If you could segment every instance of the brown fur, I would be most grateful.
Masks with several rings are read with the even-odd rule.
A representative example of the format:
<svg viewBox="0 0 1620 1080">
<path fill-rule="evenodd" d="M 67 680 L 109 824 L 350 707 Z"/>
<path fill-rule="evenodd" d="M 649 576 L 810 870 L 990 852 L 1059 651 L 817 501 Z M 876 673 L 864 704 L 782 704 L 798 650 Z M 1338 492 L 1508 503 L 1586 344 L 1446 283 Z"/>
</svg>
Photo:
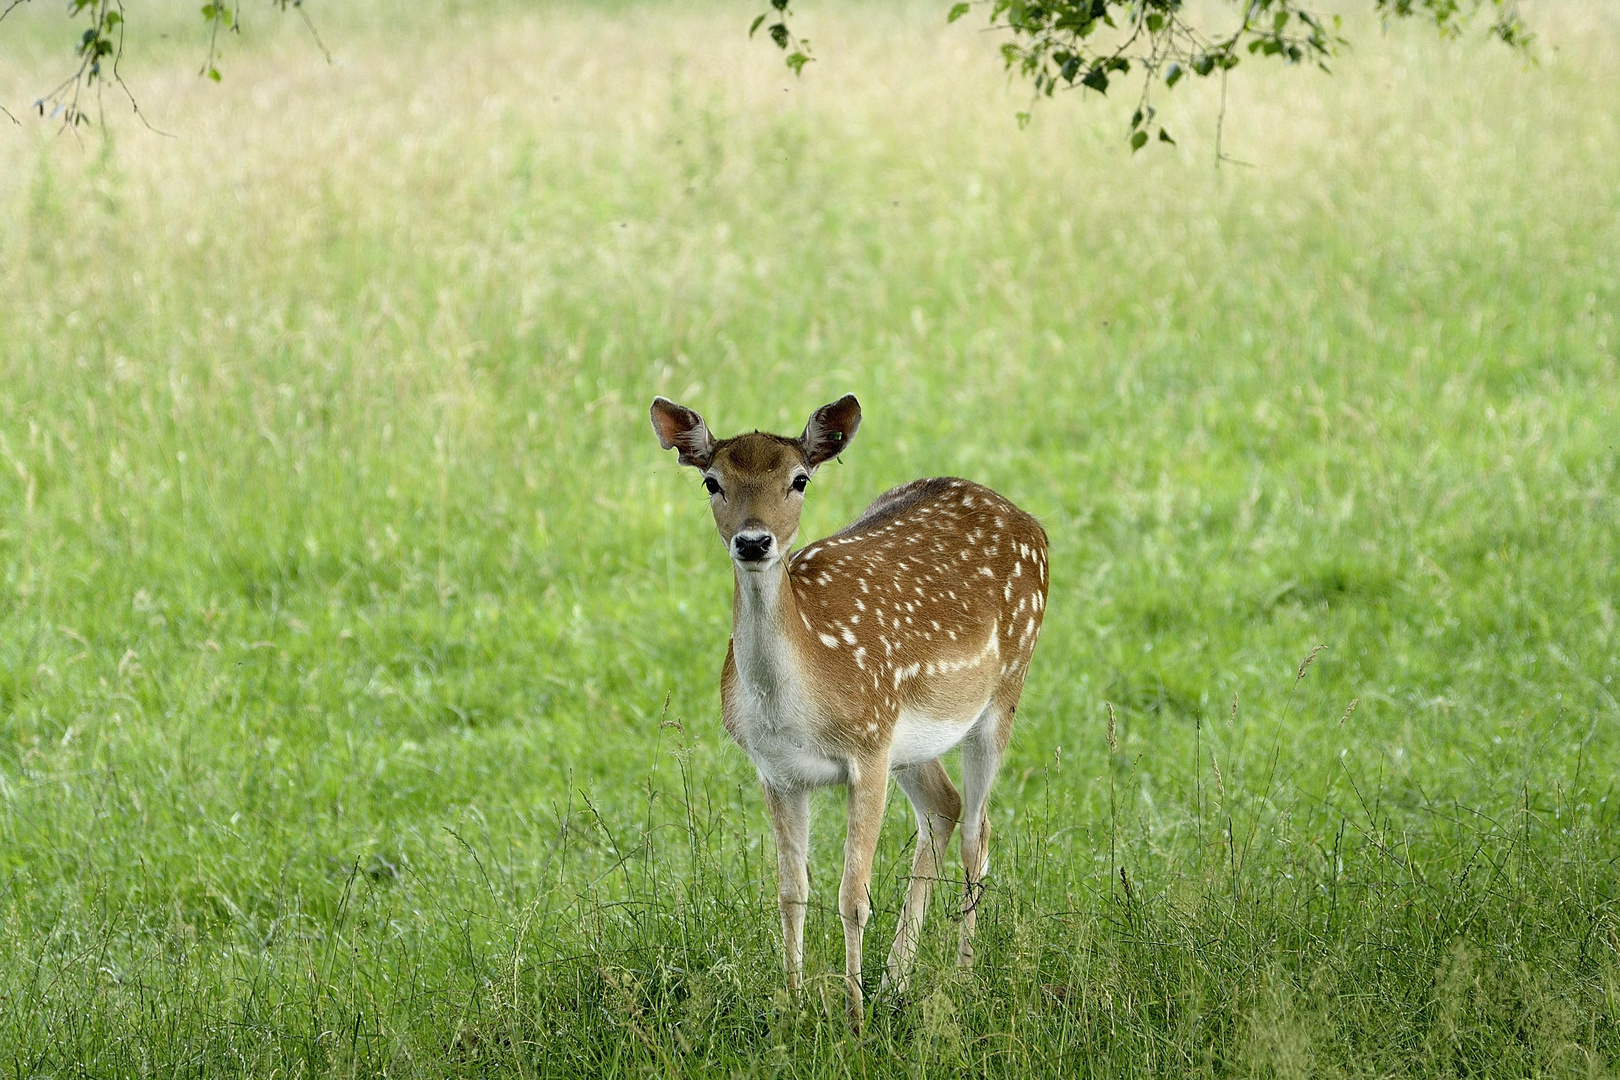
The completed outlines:
<svg viewBox="0 0 1620 1080">
<path fill-rule="evenodd" d="M 827 736 L 858 751 L 887 744 L 902 706 L 940 706 L 977 696 L 991 686 L 1005 713 L 998 739 L 1004 746 L 1044 612 L 1047 589 L 1046 536 L 1038 522 L 992 490 L 962 479 L 937 478 L 916 481 L 883 494 L 852 525 L 793 554 L 787 571 L 800 625 L 787 627 L 816 684 L 833 690 L 824 702 Z M 994 654 L 985 658 L 985 646 L 993 640 Z"/>
<path fill-rule="evenodd" d="M 870 904 L 867 889 L 891 770 L 915 808 L 919 830 L 912 877 L 883 984 L 905 988 L 933 881 L 942 873 L 942 853 L 960 822 L 966 883 L 959 961 L 970 963 L 975 910 L 987 859 L 989 826 L 984 801 L 1006 743 L 1045 610 L 1048 580 L 1046 535 L 1036 520 L 990 489 L 956 477 L 919 480 L 882 494 L 852 525 L 795 553 L 787 551 L 797 535 L 804 485 L 820 464 L 846 448 L 860 424 L 859 404 L 850 395 L 815 412 L 800 439 L 755 432 L 716 442 L 696 413 L 660 398 L 653 404 L 653 424 L 662 444 L 705 473 L 717 527 L 737 561 L 733 632 L 721 678 L 725 727 L 759 767 L 778 851 L 785 962 L 790 987 L 800 978 L 808 839 L 808 788 L 841 781 L 849 788 L 849 826 L 839 911 L 844 918 L 850 1019 L 858 1029 L 862 1017 L 861 942 Z M 937 759 L 958 744 L 963 750 L 964 802 Z M 770 557 L 756 554 L 768 533 Z"/>
</svg>

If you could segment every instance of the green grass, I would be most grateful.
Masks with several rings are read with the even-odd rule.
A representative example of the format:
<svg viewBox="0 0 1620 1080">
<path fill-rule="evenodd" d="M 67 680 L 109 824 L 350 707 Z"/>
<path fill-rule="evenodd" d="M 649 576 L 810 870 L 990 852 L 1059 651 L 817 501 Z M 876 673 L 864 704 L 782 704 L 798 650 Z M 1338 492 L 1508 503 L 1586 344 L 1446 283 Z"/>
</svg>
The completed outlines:
<svg viewBox="0 0 1620 1080">
<path fill-rule="evenodd" d="M 107 135 L 0 124 L 0 1071 L 9 1076 L 639 1075 L 790 1076 L 1601 1076 L 1620 1071 L 1620 634 L 1620 329 L 1620 21 L 1606 5 L 1536 6 L 1539 67 L 1487 46 L 1351 22 L 1358 47 L 1333 76 L 1257 69 L 1233 79 L 1225 149 L 1256 166 L 1213 169 L 1214 91 L 1180 87 L 1164 111 L 1180 147 L 1129 155 L 1120 102 L 1046 102 L 1024 132 L 989 39 L 927 5 L 884 10 L 827 2 L 800 13 L 819 60 L 794 81 L 736 8 L 441 5 L 385 24 L 380 5 L 328 16 L 329 68 L 292 22 L 256 21 L 209 84 L 180 42 L 129 59 L 135 91 L 163 139 L 120 114 Z M 965 474 L 1039 515 L 1052 538 L 1051 608 L 992 810 L 998 834 L 976 971 L 954 972 L 949 888 L 931 913 L 913 1001 L 874 1007 L 866 1036 L 848 1036 L 837 985 L 840 793 L 817 798 L 807 993 L 780 993 L 772 852 L 752 772 L 718 725 L 717 673 L 728 630 L 730 573 L 696 481 L 657 449 L 644 408 L 660 392 L 701 410 L 716 430 L 799 428 L 811 408 L 850 389 L 866 406 L 861 438 L 811 491 L 804 535 L 829 533 L 887 486 L 924 474 Z M 58 12 L 23 8 L 0 31 L 22 60 L 0 70 L 0 98 L 18 113 L 60 68 Z M 902 889 L 911 820 L 896 792 L 881 847 L 869 955 L 885 951 Z"/>
</svg>

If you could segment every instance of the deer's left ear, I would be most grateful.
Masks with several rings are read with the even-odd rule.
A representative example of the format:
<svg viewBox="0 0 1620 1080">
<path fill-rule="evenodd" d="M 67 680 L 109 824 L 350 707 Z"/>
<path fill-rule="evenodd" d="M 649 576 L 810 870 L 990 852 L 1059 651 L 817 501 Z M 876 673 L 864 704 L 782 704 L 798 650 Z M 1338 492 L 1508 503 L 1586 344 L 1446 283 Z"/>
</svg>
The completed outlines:
<svg viewBox="0 0 1620 1080">
<path fill-rule="evenodd" d="M 807 464 L 813 468 L 843 452 L 852 440 L 861 423 L 861 409 L 854 394 L 847 394 L 837 401 L 821 407 L 811 416 L 801 437 L 801 443 Z"/>
<path fill-rule="evenodd" d="M 706 469 L 711 462 L 716 443 L 701 416 L 691 410 L 660 396 L 654 399 L 650 412 L 651 422 L 662 447 L 666 449 L 677 448 L 679 464 Z"/>
</svg>

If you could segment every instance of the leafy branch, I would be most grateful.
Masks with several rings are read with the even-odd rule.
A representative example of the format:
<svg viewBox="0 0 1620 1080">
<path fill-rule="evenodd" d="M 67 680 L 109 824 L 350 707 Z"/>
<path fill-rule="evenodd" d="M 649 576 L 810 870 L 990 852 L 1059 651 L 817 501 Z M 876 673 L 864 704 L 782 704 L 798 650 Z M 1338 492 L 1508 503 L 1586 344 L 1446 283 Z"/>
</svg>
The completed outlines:
<svg viewBox="0 0 1620 1080">
<path fill-rule="evenodd" d="M 125 21 L 121 0 L 68 0 L 69 18 L 84 18 L 87 24 L 74 47 L 77 66 L 62 82 L 34 102 L 34 108 L 43 118 L 49 105 L 52 118 L 60 116 L 65 126 L 75 127 L 90 121 L 80 102 L 82 95 L 111 81 L 128 95 L 129 91 L 118 72 L 118 63 L 123 54 Z M 12 0 L 0 15 L 1 21 L 25 0 Z"/>
<path fill-rule="evenodd" d="M 788 0 L 770 0 L 771 10 L 762 13 L 753 20 L 748 33 L 751 39 L 765 21 L 774 15 L 775 21 L 768 28 L 768 33 L 776 46 L 786 52 L 785 63 L 796 75 L 801 74 L 805 65 L 813 59 L 810 54 L 810 42 L 795 35 L 790 28 L 787 21 L 791 14 Z"/>
<path fill-rule="evenodd" d="M 1246 57 L 1272 57 L 1290 65 L 1314 65 L 1328 72 L 1327 62 L 1345 46 L 1339 15 L 1321 15 L 1305 0 L 1231 0 L 1240 15 L 1235 27 L 1219 33 L 1196 24 L 1188 15 L 1183 0 L 959 0 L 948 10 L 947 22 L 956 22 L 977 7 L 988 12 L 988 27 L 1010 35 L 1000 48 L 1005 68 L 1030 81 L 1036 99 L 1052 96 L 1058 89 L 1088 89 L 1104 95 L 1124 77 L 1138 71 L 1141 79 L 1136 107 L 1131 116 L 1129 141 L 1134 152 L 1154 138 L 1173 145 L 1175 139 L 1157 122 L 1153 96 L 1159 86 L 1168 91 L 1187 76 L 1221 76 L 1223 89 L 1226 75 Z M 1482 9 L 1491 11 L 1490 35 L 1515 49 L 1527 49 L 1531 39 L 1514 0 L 1371 0 L 1381 19 L 1421 18 L 1432 22 L 1442 37 L 1458 37 L 1465 23 Z M 797 74 L 809 59 L 808 43 L 797 38 L 788 26 L 788 0 L 770 0 L 778 18 L 770 29 L 773 41 L 783 50 L 793 49 L 786 62 Z M 1030 112 L 1018 113 L 1019 124 L 1028 123 Z M 771 13 L 755 19 L 755 30 Z"/>
<path fill-rule="evenodd" d="M 119 72 L 119 63 L 124 54 L 127 22 L 123 0 L 67 0 L 68 18 L 85 22 L 73 50 L 78 63 L 62 81 L 32 104 L 39 117 L 60 118 L 64 126 L 72 129 L 92 122 L 82 102 L 94 92 L 99 107 L 101 89 L 111 82 L 126 96 L 134 112 L 146 121 L 133 94 Z M 241 33 L 241 0 L 208 0 L 200 10 L 209 37 L 200 75 L 217 82 L 222 79 L 217 62 L 222 55 L 220 40 L 221 31 Z M 284 12 L 291 8 L 299 14 L 328 63 L 333 59 L 304 8 L 304 0 L 270 0 L 270 5 Z M 0 23 L 18 7 L 31 0 L 8 0 L 0 11 Z M 16 122 L 16 117 L 0 106 L 0 110 Z"/>
</svg>

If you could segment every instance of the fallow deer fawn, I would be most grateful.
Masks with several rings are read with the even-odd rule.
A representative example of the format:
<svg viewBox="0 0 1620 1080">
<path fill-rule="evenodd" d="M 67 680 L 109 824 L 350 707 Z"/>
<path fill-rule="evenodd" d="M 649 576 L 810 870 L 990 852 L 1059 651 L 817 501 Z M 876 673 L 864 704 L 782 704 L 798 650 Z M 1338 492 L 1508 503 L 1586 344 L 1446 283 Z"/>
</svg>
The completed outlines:
<svg viewBox="0 0 1620 1080">
<path fill-rule="evenodd" d="M 884 493 L 848 528 L 795 552 L 789 549 L 797 535 L 806 487 L 821 464 L 847 449 L 861 422 L 860 404 L 848 395 L 815 411 L 798 439 L 756 432 L 716 441 L 698 414 L 659 396 L 651 406 L 651 422 L 664 449 L 678 448 L 680 463 L 700 469 L 715 519 L 734 564 L 733 631 L 721 678 L 723 723 L 758 770 L 776 840 L 787 983 L 795 989 L 801 980 L 808 875 L 809 791 L 818 785 L 848 785 L 847 837 L 839 906 L 845 933 L 847 1000 L 850 1022 L 858 1031 L 862 1017 L 862 934 L 870 912 L 869 882 L 891 772 L 915 809 L 918 834 L 911 879 L 881 989 L 905 990 L 930 894 L 954 827 L 961 822 L 965 893 L 958 963 L 971 964 L 975 912 L 988 862 L 987 796 L 1003 753 L 1044 614 L 1048 581 L 1046 535 L 1036 520 L 988 488 L 956 478 L 922 479 Z M 938 759 L 957 745 L 962 748 L 962 795 Z"/>
</svg>

